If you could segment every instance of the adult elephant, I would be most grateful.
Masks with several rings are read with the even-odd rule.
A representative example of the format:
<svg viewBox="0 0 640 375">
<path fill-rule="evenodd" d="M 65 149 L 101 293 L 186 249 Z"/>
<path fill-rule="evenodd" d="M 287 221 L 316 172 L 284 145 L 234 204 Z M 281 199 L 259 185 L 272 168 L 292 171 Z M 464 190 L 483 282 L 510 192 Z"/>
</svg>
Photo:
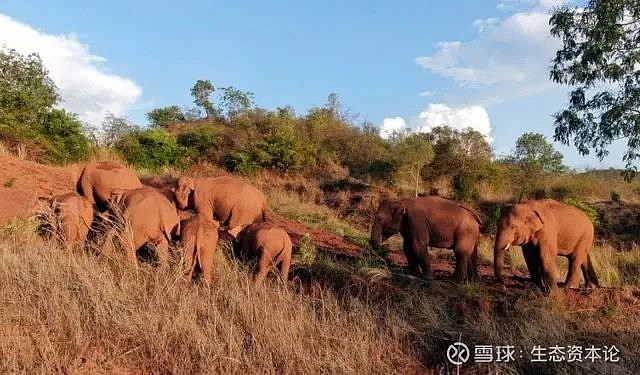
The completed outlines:
<svg viewBox="0 0 640 375">
<path fill-rule="evenodd" d="M 526 263 L 533 281 L 544 290 L 556 287 L 556 257 L 560 255 L 569 258 L 569 268 L 565 288 L 578 288 L 581 270 L 587 287 L 599 286 L 599 283 L 588 253 L 593 244 L 594 234 L 594 227 L 588 216 L 577 208 L 549 199 L 528 201 L 505 207 L 498 222 L 496 239 L 494 249 L 494 271 L 497 279 L 503 283 L 504 255 L 511 245 L 521 246 Z"/>
<path fill-rule="evenodd" d="M 88 163 L 83 169 L 77 182 L 76 187 L 77 193 L 89 200 L 93 204 L 97 205 L 99 211 L 104 211 L 108 208 L 107 203 L 111 193 L 115 189 L 134 189 L 141 188 L 142 184 L 136 175 L 126 167 L 120 164 L 108 161 L 96 162 Z"/>
<path fill-rule="evenodd" d="M 117 216 L 121 216 L 130 231 L 130 235 L 125 244 L 127 260 L 133 265 L 137 265 L 136 252 L 147 243 L 152 244 L 156 248 L 159 264 L 164 267 L 167 263 L 170 243 L 174 237 L 180 235 L 180 223 L 178 213 L 174 204 L 163 194 L 152 188 L 145 187 L 131 190 L 119 189 L 114 189 L 110 195 L 109 202 L 111 209 Z"/>
<path fill-rule="evenodd" d="M 245 226 L 257 222 L 266 221 L 267 206 L 265 195 L 259 190 L 242 180 L 229 176 L 194 178 L 182 176 L 177 180 L 175 191 L 176 203 L 180 209 L 193 209 L 198 213 L 209 215 L 226 227 L 235 238 L 239 231 Z"/>
<path fill-rule="evenodd" d="M 427 279 L 432 279 L 432 274 L 428 250 L 429 246 L 442 248 L 453 249 L 456 257 L 456 264 L 454 277 L 459 282 L 469 279 L 478 279 L 477 268 L 477 250 L 481 221 L 475 213 L 457 202 L 439 197 L 431 196 L 397 200 L 387 199 L 382 202 L 377 210 L 371 232 L 371 246 L 377 248 L 389 237 L 399 232 L 403 238 L 403 248 L 410 270 L 417 275 L 422 271 L 422 276 Z"/>
</svg>

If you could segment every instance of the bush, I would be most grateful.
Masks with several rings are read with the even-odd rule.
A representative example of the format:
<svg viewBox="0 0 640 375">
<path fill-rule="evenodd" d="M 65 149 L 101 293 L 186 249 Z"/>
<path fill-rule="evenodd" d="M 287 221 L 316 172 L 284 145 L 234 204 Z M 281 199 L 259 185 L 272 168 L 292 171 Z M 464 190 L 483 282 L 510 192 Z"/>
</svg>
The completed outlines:
<svg viewBox="0 0 640 375">
<path fill-rule="evenodd" d="M 570 198 L 564 201 L 567 204 L 573 206 L 579 209 L 585 213 L 593 223 L 594 227 L 598 227 L 600 224 L 599 215 L 595 207 L 588 203 L 578 199 Z"/>
<path fill-rule="evenodd" d="M 177 136 L 177 143 L 189 150 L 190 156 L 194 159 L 202 159 L 211 160 L 215 159 L 215 153 L 217 149 L 217 145 L 219 142 L 219 138 L 215 135 L 213 127 L 209 125 L 191 127 Z"/>
<path fill-rule="evenodd" d="M 124 135 L 115 143 L 115 148 L 128 163 L 141 167 L 152 169 L 156 169 L 165 166 L 170 166 L 180 168 L 185 167 L 187 162 L 187 150 L 176 142 L 176 140 L 163 130 L 151 129 L 153 130 L 136 130 Z"/>
<path fill-rule="evenodd" d="M 466 173 L 463 171 L 453 177 L 454 200 L 466 201 L 477 200 L 479 196 L 479 192 L 477 186 L 478 177 L 471 173 Z"/>
<path fill-rule="evenodd" d="M 59 164 L 64 164 L 79 161 L 87 158 L 89 151 L 89 142 L 87 138 L 83 133 L 82 123 L 73 114 L 69 114 L 63 110 L 55 109 L 47 113 L 45 121 L 40 131 L 43 143 L 47 145 L 50 151 L 45 157 L 48 161 Z"/>
<path fill-rule="evenodd" d="M 266 168 L 276 170 L 285 173 L 294 172 L 299 170 L 304 166 L 310 164 L 308 156 L 300 143 L 291 129 L 280 129 L 261 141 L 254 142 L 244 149 L 230 153 L 226 159 L 225 165 L 229 170 L 238 172 L 246 175 L 254 173 L 261 168 Z"/>
</svg>

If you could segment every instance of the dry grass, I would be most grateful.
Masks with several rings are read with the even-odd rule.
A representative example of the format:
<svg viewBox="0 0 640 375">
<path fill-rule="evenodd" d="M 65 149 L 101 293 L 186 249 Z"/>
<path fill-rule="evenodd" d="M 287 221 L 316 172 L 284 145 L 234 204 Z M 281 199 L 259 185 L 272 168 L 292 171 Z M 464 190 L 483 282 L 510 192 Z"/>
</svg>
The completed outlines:
<svg viewBox="0 0 640 375">
<path fill-rule="evenodd" d="M 114 250 L 68 253 L 57 247 L 55 237 L 47 242 L 36 235 L 36 222 L 16 220 L 0 230 L 0 373 L 57 373 L 80 374 L 121 373 L 185 374 L 190 373 L 350 373 L 411 374 L 434 370 L 438 374 L 457 373 L 458 369 L 445 362 L 446 346 L 459 339 L 469 345 L 513 345 L 524 354 L 513 363 L 469 364 L 460 368 L 462 374 L 627 374 L 640 372 L 640 360 L 636 356 L 640 343 L 640 281 L 640 248 L 624 254 L 606 246 L 594 250 L 594 263 L 604 285 L 625 287 L 587 291 L 561 291 L 545 297 L 535 289 L 505 290 L 482 283 L 457 285 L 445 280 L 428 283 L 412 278 L 373 254 L 354 261 L 339 261 L 306 242 L 295 256 L 291 280 L 286 286 L 271 279 L 264 286 L 253 288 L 247 266 L 228 259 L 226 245 L 221 242 L 214 272 L 215 278 L 212 289 L 182 282 L 180 256 L 175 256 L 167 270 L 143 263 L 137 271 L 126 265 L 115 238 L 106 239 Z M 273 193 L 269 200 L 275 210 L 320 228 L 361 239 L 367 237 L 366 231 L 338 218 L 331 210 L 301 201 L 288 193 Z M 619 363 L 531 363 L 528 354 L 533 346 L 574 345 L 616 345 L 621 351 Z M 491 239 L 484 238 L 480 248 L 481 264 L 492 264 Z M 514 268 L 527 271 L 519 251 L 510 251 L 510 263 Z"/>
<path fill-rule="evenodd" d="M 640 370 L 640 364 L 633 354 L 637 349 L 640 321 L 636 297 L 632 291 L 598 290 L 586 297 L 573 293 L 544 297 L 532 290 L 521 293 L 491 289 L 482 284 L 456 285 L 440 281 L 427 285 L 417 280 L 334 260 L 322 254 L 299 254 L 293 274 L 309 276 L 292 280 L 287 287 L 272 280 L 263 287 L 252 288 L 248 270 L 219 253 L 216 261 L 214 285 L 210 290 L 197 285 L 185 285 L 181 280 L 178 261 L 165 271 L 145 264 L 137 271 L 125 266 L 121 258 L 65 252 L 33 235 L 33 223 L 16 222 L 2 230 L 0 245 L 0 359 L 0 373 L 386 373 L 420 373 L 431 367 L 443 374 L 456 370 L 443 360 L 447 345 L 460 338 L 468 344 L 513 345 L 524 347 L 525 358 L 510 364 L 468 365 L 461 373 L 541 374 L 588 373 L 629 374 Z M 618 345 L 623 361 L 617 364 L 534 364 L 525 356 L 533 345 L 575 344 Z M 589 301 L 607 302 L 604 311 Z"/>
</svg>

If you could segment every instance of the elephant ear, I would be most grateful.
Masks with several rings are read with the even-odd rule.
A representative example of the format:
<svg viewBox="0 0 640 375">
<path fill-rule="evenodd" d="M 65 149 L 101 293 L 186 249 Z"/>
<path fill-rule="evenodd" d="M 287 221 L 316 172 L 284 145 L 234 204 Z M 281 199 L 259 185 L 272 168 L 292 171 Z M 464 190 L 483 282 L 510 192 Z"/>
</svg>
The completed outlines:
<svg viewBox="0 0 640 375">
<path fill-rule="evenodd" d="M 392 217 L 393 221 L 396 225 L 400 225 L 401 222 L 403 217 L 406 212 L 406 208 L 403 204 L 398 202 L 398 204 L 393 207 L 392 212 Z"/>
<path fill-rule="evenodd" d="M 539 211 L 534 209 L 532 214 L 528 217 L 529 224 L 532 226 L 534 234 L 536 232 L 537 232 L 543 228 L 544 224 L 544 220 L 543 216 Z"/>
</svg>

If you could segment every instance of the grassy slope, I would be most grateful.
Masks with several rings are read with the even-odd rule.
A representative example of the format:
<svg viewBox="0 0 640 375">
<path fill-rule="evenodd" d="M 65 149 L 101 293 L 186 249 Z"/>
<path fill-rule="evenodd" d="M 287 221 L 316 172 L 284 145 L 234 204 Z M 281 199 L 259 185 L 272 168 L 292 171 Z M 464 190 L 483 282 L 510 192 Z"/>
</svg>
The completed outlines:
<svg viewBox="0 0 640 375">
<path fill-rule="evenodd" d="M 67 254 L 34 236 L 30 223 L 14 222 L 0 233 L 0 347 L 0 372 L 52 373 L 56 372 L 85 373 L 141 372 L 162 373 L 420 373 L 426 368 L 446 369 L 444 354 L 448 344 L 461 338 L 466 344 L 521 345 L 526 357 L 510 364 L 468 365 L 462 373 L 576 373 L 628 374 L 640 371 L 640 361 L 636 356 L 640 343 L 640 312 L 637 274 L 640 250 L 621 254 L 610 248 L 596 249 L 598 270 L 609 286 L 635 283 L 635 287 L 579 292 L 559 292 L 545 298 L 534 290 L 501 290 L 482 284 L 457 285 L 441 280 L 428 285 L 404 275 L 373 255 L 357 261 L 337 261 L 307 245 L 299 252 L 288 289 L 273 282 L 255 290 L 250 287 L 246 269 L 219 254 L 216 269 L 217 280 L 212 290 L 182 284 L 175 265 L 165 272 L 144 264 L 138 272 L 124 267 L 122 262 L 95 255 Z M 605 346 L 615 344 L 622 352 L 619 364 L 530 363 L 526 355 L 533 345 L 551 346 L 568 344 Z M 337 218 L 330 210 L 299 201 L 289 195 L 270 199 L 282 212 L 322 228 L 354 237 L 356 243 L 366 239 L 366 233 Z M 483 262 L 490 262 L 490 241 L 483 242 Z"/>
</svg>

